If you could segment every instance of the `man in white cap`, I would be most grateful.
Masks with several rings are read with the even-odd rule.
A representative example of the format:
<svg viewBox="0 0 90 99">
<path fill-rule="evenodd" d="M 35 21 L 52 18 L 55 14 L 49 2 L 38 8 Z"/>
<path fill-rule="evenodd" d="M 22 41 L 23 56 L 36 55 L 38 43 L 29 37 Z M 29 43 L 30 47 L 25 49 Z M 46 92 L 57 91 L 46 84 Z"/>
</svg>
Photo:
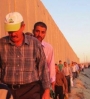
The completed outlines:
<svg viewBox="0 0 90 99">
<path fill-rule="evenodd" d="M 5 22 L 5 29 L 8 33 L 8 36 L 6 36 L 0 39 L 0 59 L 1 77 L 1 81 L 6 84 L 10 89 L 13 95 L 14 99 L 41 99 L 40 94 L 41 90 L 40 82 L 41 82 L 44 89 L 44 94 L 42 98 L 43 99 L 49 99 L 50 87 L 50 82 L 48 70 L 47 68 L 45 55 L 41 44 L 37 39 L 32 36 L 25 35 L 23 32 L 25 26 L 22 15 L 21 14 L 17 12 L 13 12 L 6 15 Z"/>
</svg>

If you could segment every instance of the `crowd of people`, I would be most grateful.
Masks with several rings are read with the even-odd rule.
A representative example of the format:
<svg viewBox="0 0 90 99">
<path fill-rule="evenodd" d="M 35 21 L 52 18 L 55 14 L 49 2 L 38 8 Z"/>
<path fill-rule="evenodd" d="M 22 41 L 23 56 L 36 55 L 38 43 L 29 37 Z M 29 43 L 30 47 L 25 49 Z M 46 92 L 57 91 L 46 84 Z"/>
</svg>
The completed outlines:
<svg viewBox="0 0 90 99">
<path fill-rule="evenodd" d="M 56 79 L 55 83 L 56 81 L 55 85 L 55 99 L 58 99 L 56 97 L 59 97 L 59 99 L 64 99 L 65 96 L 66 98 L 70 92 L 71 94 L 71 87 L 73 87 L 73 83 L 74 79 L 78 77 L 80 72 L 84 72 L 85 67 L 86 68 L 89 68 L 88 63 L 87 66 L 84 64 L 79 64 L 75 62 L 72 61 L 71 64 L 66 62 L 61 63 L 63 62 L 61 61 L 60 59 L 58 64 L 55 64 L 55 67 L 58 68 L 58 73 L 56 70 Z M 65 76 L 60 77 L 62 76 L 59 76 L 58 78 L 58 74 L 61 73 Z M 63 98 L 61 95 L 60 97 L 62 91 L 63 93 Z M 61 78 L 63 77 L 63 79 Z"/>
<path fill-rule="evenodd" d="M 24 20 L 22 16 L 19 12 L 10 12 L 12 13 L 8 13 L 5 18 L 5 30 L 8 34 L 9 35 L 1 38 L 0 39 L 0 99 L 50 99 L 50 94 L 52 90 L 53 94 L 53 98 L 56 99 L 57 99 L 57 96 L 60 99 L 64 99 L 64 97 L 66 94 L 71 92 L 71 79 L 72 77 L 72 81 L 76 78 L 78 77 L 78 73 L 81 71 L 84 71 L 84 67 L 82 63 L 82 65 L 78 65 L 76 62 L 72 62 L 72 64 L 67 64 L 69 63 L 65 62 L 62 64 L 62 62 L 60 59 L 59 64 L 55 64 L 54 60 L 54 56 L 53 47 L 48 43 L 44 41 L 44 39 L 46 35 L 47 29 L 47 25 L 43 22 L 36 22 L 33 27 L 33 33 L 26 32 L 26 33 L 23 32 L 25 28 L 25 25 Z"/>
</svg>

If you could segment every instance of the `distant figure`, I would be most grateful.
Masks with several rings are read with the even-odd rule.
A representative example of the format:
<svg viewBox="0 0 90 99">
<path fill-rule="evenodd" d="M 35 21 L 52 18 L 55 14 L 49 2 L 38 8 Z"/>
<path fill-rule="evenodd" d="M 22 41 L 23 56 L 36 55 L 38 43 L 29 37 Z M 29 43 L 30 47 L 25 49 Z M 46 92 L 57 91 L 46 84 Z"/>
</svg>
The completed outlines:
<svg viewBox="0 0 90 99">
<path fill-rule="evenodd" d="M 76 77 L 77 68 L 75 62 L 72 62 L 72 66 L 71 64 L 72 69 L 73 79 L 73 81 Z"/>
<path fill-rule="evenodd" d="M 65 90 L 65 95 L 68 91 L 67 81 L 63 73 L 60 71 L 58 66 L 56 65 L 58 64 L 55 64 L 56 74 L 55 88 L 55 99 L 57 99 L 58 94 L 59 95 L 59 99 L 64 99 L 64 95 L 63 93 Z M 63 88 L 64 85 L 64 90 Z"/>
<path fill-rule="evenodd" d="M 60 71 L 62 70 L 63 66 L 62 61 L 60 59 L 59 62 L 58 66 Z"/>
<path fill-rule="evenodd" d="M 84 73 L 84 64 L 81 64 L 81 69 Z"/>
<path fill-rule="evenodd" d="M 75 61 L 76 69 L 76 79 L 79 75 L 79 66 Z"/>
<path fill-rule="evenodd" d="M 68 88 L 68 93 L 72 92 L 71 91 L 71 84 L 70 80 L 72 76 L 72 72 L 70 67 L 68 66 L 67 62 L 64 62 L 64 65 L 62 71 L 65 76 L 67 80 Z"/>
</svg>

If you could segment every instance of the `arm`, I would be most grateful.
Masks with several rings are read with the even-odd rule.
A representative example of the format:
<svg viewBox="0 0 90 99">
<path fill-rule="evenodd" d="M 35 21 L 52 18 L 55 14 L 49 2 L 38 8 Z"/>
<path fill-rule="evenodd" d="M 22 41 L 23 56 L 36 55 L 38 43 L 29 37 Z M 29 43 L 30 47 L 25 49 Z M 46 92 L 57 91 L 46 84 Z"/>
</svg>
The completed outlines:
<svg viewBox="0 0 90 99">
<path fill-rule="evenodd" d="M 48 48 L 49 52 L 47 63 L 49 68 L 50 74 L 50 80 L 53 91 L 54 91 L 55 81 L 55 74 L 56 76 L 55 68 L 54 55 L 53 49 L 51 45 L 49 49 Z"/>
<path fill-rule="evenodd" d="M 46 58 L 43 50 L 42 47 L 39 47 L 39 49 L 37 53 L 38 53 L 38 61 L 40 62 L 38 62 L 39 76 L 41 82 L 44 90 L 44 95 L 43 93 L 42 99 L 49 99 L 50 97 L 50 80 L 49 73 L 46 61 Z"/>
<path fill-rule="evenodd" d="M 45 89 L 44 93 L 42 97 L 42 99 L 50 99 L 50 89 Z"/>
<path fill-rule="evenodd" d="M 55 89 L 55 82 L 54 80 L 51 84 L 53 92 Z"/>
</svg>

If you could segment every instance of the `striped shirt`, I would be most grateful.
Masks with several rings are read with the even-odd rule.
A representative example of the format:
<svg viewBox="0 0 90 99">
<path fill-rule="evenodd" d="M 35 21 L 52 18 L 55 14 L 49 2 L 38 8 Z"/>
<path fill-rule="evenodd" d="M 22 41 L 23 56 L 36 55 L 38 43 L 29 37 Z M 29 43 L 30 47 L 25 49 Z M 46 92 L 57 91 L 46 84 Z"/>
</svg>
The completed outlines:
<svg viewBox="0 0 90 99">
<path fill-rule="evenodd" d="M 1 73 L 1 74 L 3 78 L 3 82 L 7 84 L 25 84 L 40 80 L 41 80 L 42 84 L 43 84 L 43 88 L 45 89 L 50 87 L 50 81 L 47 67 L 46 62 L 46 60 L 44 52 L 41 44 L 37 39 L 32 36 L 26 35 L 24 35 L 25 39 L 24 38 L 24 43 L 20 46 L 19 47 L 15 46 L 15 44 L 14 43 L 10 41 L 9 36 L 4 37 L 0 39 L 0 66 L 2 69 L 3 73 Z"/>
</svg>

